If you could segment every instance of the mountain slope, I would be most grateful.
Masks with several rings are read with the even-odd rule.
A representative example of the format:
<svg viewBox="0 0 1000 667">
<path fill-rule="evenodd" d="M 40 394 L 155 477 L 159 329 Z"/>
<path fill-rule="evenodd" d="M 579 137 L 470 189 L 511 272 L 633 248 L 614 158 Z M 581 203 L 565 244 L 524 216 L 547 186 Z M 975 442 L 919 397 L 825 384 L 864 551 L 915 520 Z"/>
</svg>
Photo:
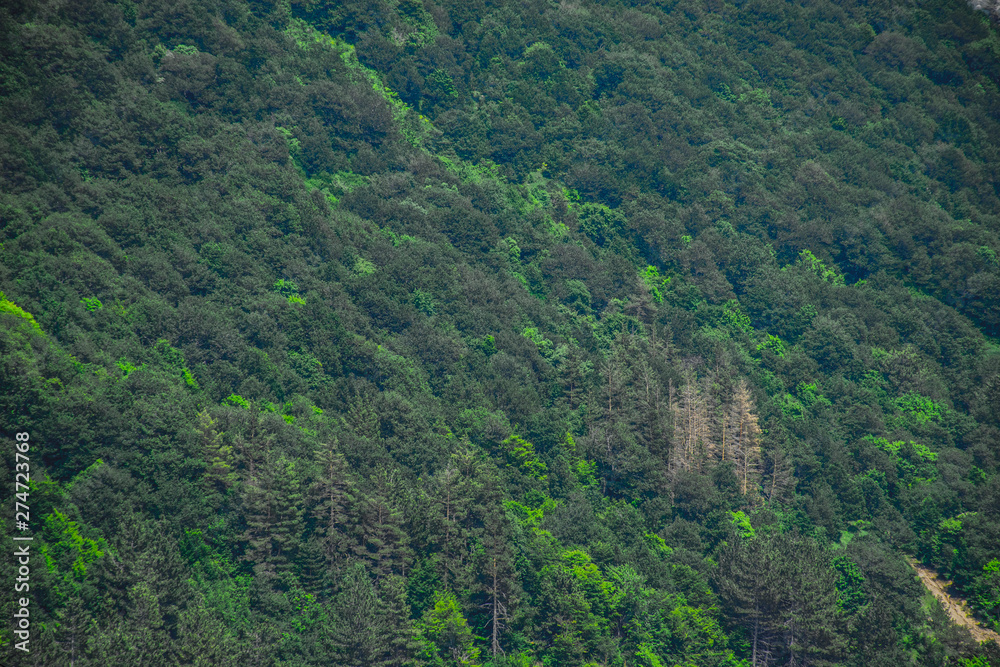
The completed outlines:
<svg viewBox="0 0 1000 667">
<path fill-rule="evenodd" d="M 842 6 L 824 2 L 666 3 L 237 3 L 22 3 L 0 10 L 0 178 L 3 432 L 31 434 L 34 564 L 31 664 L 764 664 L 975 664 L 998 659 L 925 604 L 903 554 L 912 553 L 953 580 L 987 624 L 1000 621 L 998 440 L 1000 425 L 998 143 L 1000 40 L 986 18 L 959 3 Z M 14 452 L 5 450 L 3 489 L 14 489 Z"/>
</svg>

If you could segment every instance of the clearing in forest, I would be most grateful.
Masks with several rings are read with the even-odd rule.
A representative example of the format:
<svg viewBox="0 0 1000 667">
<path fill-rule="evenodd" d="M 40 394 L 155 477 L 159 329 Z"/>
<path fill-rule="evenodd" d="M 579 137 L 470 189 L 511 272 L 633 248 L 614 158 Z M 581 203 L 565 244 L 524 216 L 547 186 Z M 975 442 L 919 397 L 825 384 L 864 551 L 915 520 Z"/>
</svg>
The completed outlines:
<svg viewBox="0 0 1000 667">
<path fill-rule="evenodd" d="M 986 641 L 994 641 L 1000 645 L 1000 635 L 992 630 L 984 627 L 974 618 L 965 601 L 948 594 L 947 589 L 951 583 L 941 580 L 935 571 L 923 565 L 911 557 L 906 559 L 916 571 L 923 585 L 939 600 L 951 619 L 960 626 L 968 628 L 974 640 L 980 643 Z"/>
</svg>

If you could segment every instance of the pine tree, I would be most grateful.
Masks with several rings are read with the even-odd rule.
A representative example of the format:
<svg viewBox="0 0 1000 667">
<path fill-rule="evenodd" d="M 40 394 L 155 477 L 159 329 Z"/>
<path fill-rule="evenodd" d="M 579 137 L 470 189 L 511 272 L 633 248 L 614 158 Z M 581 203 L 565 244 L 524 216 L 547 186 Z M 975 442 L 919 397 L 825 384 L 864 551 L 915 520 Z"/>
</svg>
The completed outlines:
<svg viewBox="0 0 1000 667">
<path fill-rule="evenodd" d="M 357 541 L 357 514 L 355 493 L 343 455 L 337 449 L 337 442 L 334 438 L 332 442 L 320 444 L 315 456 L 321 471 L 312 488 L 312 495 L 317 501 L 312 510 L 311 514 L 316 523 L 315 534 L 321 544 L 327 565 L 332 570 L 338 568 Z"/>
<path fill-rule="evenodd" d="M 240 464 L 245 468 L 249 482 L 256 483 L 259 467 L 266 461 L 275 437 L 268 421 L 277 417 L 271 413 L 263 412 L 254 403 L 246 408 L 230 408 L 220 414 L 220 419 L 226 419 L 226 433 L 230 435 Z"/>
<path fill-rule="evenodd" d="M 767 454 L 769 473 L 766 485 L 768 503 L 776 500 L 780 500 L 794 482 L 792 465 L 788 453 L 778 445 L 774 445 Z"/>
<path fill-rule="evenodd" d="M 247 526 L 243 536 L 247 544 L 244 557 L 253 567 L 257 576 L 273 576 L 274 570 L 270 558 L 271 553 L 270 530 L 273 520 L 273 509 L 270 502 L 270 479 L 265 475 L 260 475 L 255 481 L 247 483 L 244 487 L 242 503 Z"/>
<path fill-rule="evenodd" d="M 385 624 L 390 630 L 387 652 L 387 662 L 394 666 L 411 665 L 421 648 L 416 629 L 410 617 L 411 609 L 407 599 L 407 581 L 400 576 L 390 576 L 381 580 L 378 587 L 379 596 L 382 602 L 382 612 Z"/>
<path fill-rule="evenodd" d="M 671 401 L 671 410 L 674 416 L 674 436 L 672 445 L 670 466 L 674 474 L 682 471 L 701 470 L 704 463 L 715 449 L 712 433 L 708 399 L 709 395 L 691 371 L 686 374 L 685 382 L 676 400 Z"/>
<path fill-rule="evenodd" d="M 115 583 L 117 589 L 123 591 L 136 582 L 144 582 L 156 598 L 163 617 L 165 630 L 173 634 L 176 630 L 176 623 L 180 610 L 186 607 L 193 591 L 188 581 L 189 569 L 179 550 L 177 537 L 166 518 L 154 521 L 129 513 L 124 513 L 121 518 L 121 527 L 114 537 L 114 554 L 106 554 L 116 561 L 113 567 L 105 568 L 104 576 Z M 128 596 L 116 596 L 116 605 L 124 605 Z M 126 613 L 125 606 L 118 606 L 118 613 Z"/>
<path fill-rule="evenodd" d="M 634 317 L 647 326 L 651 323 L 651 317 L 656 311 L 654 299 L 645 282 L 640 280 L 637 284 L 638 294 L 631 296 L 623 308 L 623 312 Z"/>
<path fill-rule="evenodd" d="M 660 379 L 662 370 L 667 364 L 670 353 L 670 347 L 656 336 L 655 329 L 651 327 L 649 331 L 650 339 L 645 347 L 645 352 L 639 355 L 636 381 L 639 398 L 639 427 L 641 441 L 650 452 L 658 456 L 664 456 L 668 450 L 670 415 L 668 407 L 668 396 L 664 392 Z"/>
<path fill-rule="evenodd" d="M 606 399 L 604 416 L 607 421 L 612 422 L 619 418 L 622 405 L 623 381 L 623 370 L 621 360 L 616 353 L 601 363 L 600 369 L 604 384 L 604 392 Z"/>
<path fill-rule="evenodd" d="M 126 615 L 114 620 L 106 630 L 96 635 L 92 660 L 97 664 L 159 665 L 177 663 L 176 658 L 173 654 L 174 647 L 170 636 L 165 630 L 158 599 L 146 582 L 140 582 L 129 588 L 126 597 Z"/>
<path fill-rule="evenodd" d="M 204 598 L 192 602 L 180 615 L 176 648 L 180 663 L 200 667 L 239 665 L 238 645 L 236 639 L 226 626 L 224 620 L 205 606 Z"/>
<path fill-rule="evenodd" d="M 735 536 L 720 555 L 717 582 L 720 596 L 726 604 L 728 615 L 743 627 L 749 641 L 751 667 L 762 667 L 772 664 L 780 645 L 781 624 L 780 619 L 781 596 L 780 592 L 782 588 L 776 555 L 770 540 L 764 538 Z"/>
<path fill-rule="evenodd" d="M 441 515 L 441 534 L 442 583 L 445 590 L 449 588 L 450 573 L 458 568 L 461 550 L 457 543 L 461 540 L 460 525 L 467 516 L 468 499 L 463 478 L 453 460 L 433 479 L 434 498 Z"/>
<path fill-rule="evenodd" d="M 494 658 L 505 653 L 502 647 L 501 639 L 510 617 L 516 582 L 515 558 L 511 548 L 512 538 L 506 514 L 498 509 L 502 505 L 496 502 L 491 504 L 483 519 L 484 528 L 482 538 L 483 549 L 479 551 L 476 563 L 478 592 L 475 597 L 486 616 L 486 623 L 490 633 L 490 650 Z M 487 484 L 485 489 L 488 499 L 500 500 L 500 493 L 494 484 Z"/>
<path fill-rule="evenodd" d="M 369 568 L 379 579 L 394 573 L 405 577 L 411 556 L 408 544 L 409 538 L 403 528 L 403 518 L 397 497 L 400 493 L 400 485 L 396 473 L 381 469 L 372 477 L 373 487 L 361 502 L 361 527 L 362 541 L 354 548 L 356 556 L 369 564 Z"/>
<path fill-rule="evenodd" d="M 585 394 L 586 373 L 591 364 L 583 359 L 580 349 L 575 345 L 570 345 L 567 355 L 559 367 L 560 385 L 564 388 L 563 397 L 570 410 L 574 410 L 579 407 Z"/>
<path fill-rule="evenodd" d="M 837 594 L 834 572 L 814 540 L 777 532 L 776 527 L 766 527 L 754 536 L 735 536 L 720 554 L 716 583 L 729 615 L 744 628 L 750 642 L 751 666 L 759 667 L 775 664 L 803 665 L 836 663 L 842 649 L 842 642 L 838 632 L 843 623 L 837 607 Z"/>
<path fill-rule="evenodd" d="M 60 658 L 68 659 L 68 664 L 73 667 L 84 659 L 87 645 L 87 637 L 93 634 L 98 625 L 77 591 L 67 600 L 65 605 L 54 614 L 55 618 L 53 637 L 54 643 L 58 645 L 63 654 Z"/>
<path fill-rule="evenodd" d="M 776 537 L 780 577 L 785 587 L 781 615 L 783 650 L 787 653 L 787 665 L 836 664 L 841 656 L 843 643 L 838 631 L 843 628 L 843 618 L 837 603 L 836 575 L 827 558 L 814 540 L 782 534 Z"/>
<path fill-rule="evenodd" d="M 347 422 L 358 436 L 370 439 L 374 441 L 379 439 L 381 434 L 379 416 L 372 405 L 370 400 L 360 397 L 357 400 L 353 401 L 348 412 Z"/>
<path fill-rule="evenodd" d="M 730 409 L 730 417 L 729 421 L 732 435 L 732 448 L 743 495 L 747 496 L 755 487 L 759 472 L 760 448 L 757 441 L 760 431 L 753 401 L 746 381 L 741 378 L 737 383 Z"/>
<path fill-rule="evenodd" d="M 332 586 L 339 577 L 339 571 L 330 567 L 325 547 L 320 538 L 313 534 L 299 544 L 295 560 L 296 567 L 295 572 L 297 580 L 305 591 L 323 596 L 329 593 Z"/>
<path fill-rule="evenodd" d="M 504 545 L 491 541 L 486 550 L 485 567 L 480 570 L 485 601 L 479 605 L 486 612 L 487 624 L 490 634 L 490 648 L 493 658 L 505 654 L 501 640 L 511 615 L 510 607 L 515 569 L 511 555 Z"/>
<path fill-rule="evenodd" d="M 282 456 L 260 467 L 257 481 L 246 484 L 244 496 L 245 515 L 247 519 L 247 530 L 244 535 L 249 547 L 245 557 L 252 562 L 257 573 L 266 577 L 290 572 L 293 559 L 300 544 L 304 527 L 303 518 L 303 499 L 296 464 Z"/>
<path fill-rule="evenodd" d="M 271 535 L 272 547 L 272 559 L 278 572 L 288 572 L 300 542 L 303 531 L 303 496 L 296 463 L 282 457 L 277 463 L 278 474 L 274 486 L 273 504 L 274 508 L 274 521 Z"/>
<path fill-rule="evenodd" d="M 347 568 L 340 586 L 340 590 L 333 603 L 332 624 L 327 639 L 337 664 L 346 667 L 378 667 L 393 664 L 389 659 L 392 630 L 387 624 L 381 601 L 363 564 L 357 562 Z"/>
<path fill-rule="evenodd" d="M 205 461 L 206 469 L 204 474 L 203 485 L 207 490 L 224 493 L 235 481 L 235 475 L 232 469 L 232 448 L 224 443 L 223 436 L 216 429 L 216 423 L 209 414 L 207 410 L 203 409 L 196 416 L 197 421 L 196 430 L 199 436 L 203 460 Z"/>
</svg>

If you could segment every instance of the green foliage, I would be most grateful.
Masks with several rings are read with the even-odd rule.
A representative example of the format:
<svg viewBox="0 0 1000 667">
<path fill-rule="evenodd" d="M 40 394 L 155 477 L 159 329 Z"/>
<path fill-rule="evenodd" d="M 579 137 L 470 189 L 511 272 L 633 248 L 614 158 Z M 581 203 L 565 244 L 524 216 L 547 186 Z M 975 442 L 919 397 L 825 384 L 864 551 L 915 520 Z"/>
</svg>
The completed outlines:
<svg viewBox="0 0 1000 667">
<path fill-rule="evenodd" d="M 246 399 L 236 394 L 232 394 L 221 401 L 225 405 L 230 405 L 240 407 L 244 409 L 250 409 L 250 402 Z"/>
<path fill-rule="evenodd" d="M 752 89 L 739 95 L 737 101 L 742 103 L 755 104 L 770 106 L 771 102 L 769 93 L 765 90 L 761 89 Z"/>
<path fill-rule="evenodd" d="M 189 369 L 185 368 L 181 368 L 182 376 L 186 385 L 192 390 L 199 391 L 200 387 L 192 374 Z"/>
<path fill-rule="evenodd" d="M 459 607 L 456 597 L 450 592 L 444 593 L 436 592 L 434 600 L 434 604 L 423 616 L 418 626 L 419 633 L 426 645 L 423 656 L 433 664 L 470 666 L 479 664 L 480 649 L 475 646 L 473 634 Z"/>
<path fill-rule="evenodd" d="M 673 553 L 673 549 L 667 545 L 665 540 L 658 535 L 646 532 L 643 536 L 647 544 L 654 553 L 664 558 L 669 558 Z"/>
<path fill-rule="evenodd" d="M 567 291 L 567 295 L 562 302 L 574 309 L 578 314 L 586 316 L 592 312 L 592 295 L 584 282 L 579 280 L 567 280 L 565 284 Z"/>
<path fill-rule="evenodd" d="M 730 511 L 731 521 L 741 537 L 745 539 L 751 539 L 755 537 L 755 531 L 748 516 L 742 511 L 736 511 L 731 513 Z"/>
<path fill-rule="evenodd" d="M 790 394 L 786 394 L 776 401 L 778 407 L 784 415 L 790 419 L 802 419 L 806 413 L 805 407 L 799 399 Z"/>
<path fill-rule="evenodd" d="M 20 318 L 24 320 L 29 324 L 37 331 L 41 331 L 40 327 L 32 315 L 21 308 L 7 298 L 0 290 L 0 314 L 5 314 Z"/>
<path fill-rule="evenodd" d="M 750 3 L 724 15 L 696 5 L 579 3 L 333 2 L 233 3 L 165 9 L 149 2 L 7 9 L 0 24 L 0 416 L 6 433 L 31 433 L 31 502 L 41 563 L 32 612 L 36 664 L 519 665 L 957 664 L 980 655 L 918 604 L 922 594 L 900 554 L 912 550 L 947 577 L 985 622 L 1000 622 L 996 508 L 1000 281 L 997 192 L 1000 44 L 987 18 L 960 4 Z M 733 478 L 739 464 L 758 492 L 743 494 Z M 745 441 L 745 417 L 760 425 L 759 443 Z M 13 489 L 14 449 L 6 448 L 7 488 Z M 679 441 L 698 443 L 679 458 Z"/>
<path fill-rule="evenodd" d="M 597 245 L 603 247 L 625 231 L 626 221 L 624 215 L 618 211 L 614 210 L 603 204 L 585 203 L 580 206 L 578 213 L 581 231 Z"/>
<path fill-rule="evenodd" d="M 832 404 L 826 397 L 820 394 L 816 383 L 810 383 L 800 382 L 796 389 L 797 396 L 803 405 L 808 408 L 813 408 L 817 406 L 831 406 Z"/>
<path fill-rule="evenodd" d="M 512 465 L 519 467 L 528 475 L 541 481 L 546 481 L 548 468 L 538 457 L 533 444 L 516 435 L 512 435 L 503 442 Z"/>
<path fill-rule="evenodd" d="M 511 514 L 514 519 L 523 527 L 534 531 L 538 530 L 544 517 L 546 506 L 534 509 L 528 506 L 513 500 L 504 501 L 504 506 Z M 553 502 L 550 508 L 555 506 Z"/>
<path fill-rule="evenodd" d="M 135 366 L 125 359 L 123 358 L 117 361 L 117 366 L 121 371 L 124 378 L 127 378 L 132 372 L 136 372 L 140 368 Z"/>
<path fill-rule="evenodd" d="M 81 303 L 83 303 L 87 310 L 92 312 L 103 308 L 103 305 L 101 301 L 95 297 L 86 297 L 81 299 Z"/>
<path fill-rule="evenodd" d="M 753 335 L 754 331 L 750 318 L 744 313 L 738 301 L 734 300 L 729 300 L 723 306 L 723 321 L 729 326 L 738 331 L 749 335 Z M 767 344 L 763 343 L 756 349 L 771 349 L 779 356 L 783 356 L 784 351 L 782 346 L 780 355 L 775 349 L 774 345 L 780 344 L 780 339 L 775 343 L 771 343 L 771 337 L 769 337 Z"/>
<path fill-rule="evenodd" d="M 537 328 L 531 327 L 527 327 L 522 331 L 522 335 L 537 346 L 540 354 L 547 359 L 551 359 L 555 353 L 555 349 L 552 341 L 544 337 L 538 332 Z"/>
<path fill-rule="evenodd" d="M 977 574 L 970 587 L 972 594 L 970 601 L 972 607 L 996 624 L 1000 616 L 1000 560 L 994 558 L 984 565 L 981 574 Z"/>
<path fill-rule="evenodd" d="M 884 438 L 868 435 L 865 439 L 888 453 L 898 456 L 905 445 L 909 445 L 916 456 L 925 461 L 936 461 L 938 454 L 932 451 L 925 445 L 919 443 L 899 441 L 890 442 Z"/>
<path fill-rule="evenodd" d="M 360 276 L 367 276 L 375 273 L 376 267 L 372 262 L 364 258 L 358 257 L 354 264 L 353 269 L 356 274 Z"/>
<path fill-rule="evenodd" d="M 669 276 L 664 277 L 660 275 L 659 269 L 654 266 L 648 265 L 645 270 L 641 273 L 641 277 L 644 283 L 649 290 L 653 300 L 657 303 L 663 303 L 663 292 L 667 287 L 671 280 Z M 589 293 L 587 298 L 589 302 Z"/>
<path fill-rule="evenodd" d="M 591 608 L 606 608 L 610 603 L 611 595 L 614 589 L 613 585 L 605 580 L 599 569 L 592 561 L 589 555 L 582 551 L 575 550 L 564 552 L 561 556 L 564 568 L 575 578 L 591 604 Z"/>
<path fill-rule="evenodd" d="M 765 350 L 765 349 L 769 350 L 779 357 L 784 357 L 787 349 L 785 343 L 781 339 L 781 338 L 772 334 L 767 334 L 766 338 L 757 345 L 757 351 Z"/>
<path fill-rule="evenodd" d="M 999 264 L 996 252 L 991 248 L 987 246 L 980 246 L 975 253 L 985 262 L 995 266 Z"/>
<path fill-rule="evenodd" d="M 645 661 L 644 667 L 665 667 L 664 663 L 658 657 L 647 644 L 644 643 L 639 645 L 635 657 Z"/>
<path fill-rule="evenodd" d="M 580 460 L 575 463 L 574 470 L 578 483 L 585 488 L 597 487 L 597 463 L 592 461 Z"/>
<path fill-rule="evenodd" d="M 45 518 L 42 533 L 45 542 L 40 545 L 42 557 L 49 571 L 56 576 L 61 586 L 57 591 L 58 595 L 71 595 L 87 577 L 89 567 L 104 556 L 109 550 L 103 538 L 95 540 L 80 534 L 80 527 L 78 523 L 69 519 L 57 509 Z"/>
<path fill-rule="evenodd" d="M 809 250 L 802 250 L 799 255 L 796 265 L 804 268 L 818 276 L 821 280 L 837 285 L 844 285 L 844 276 L 840 274 L 833 269 L 829 268 Z"/>
<path fill-rule="evenodd" d="M 940 421 L 942 414 L 942 407 L 938 405 L 935 401 L 925 396 L 910 392 L 894 400 L 896 407 L 918 423 L 924 423 L 930 420 Z"/>
<path fill-rule="evenodd" d="M 298 294 L 298 286 L 294 281 L 283 279 L 279 279 L 274 284 L 273 289 L 284 296 L 289 297 Z"/>
<path fill-rule="evenodd" d="M 419 289 L 414 291 L 413 298 L 413 303 L 417 310 L 430 317 L 436 314 L 436 307 L 432 295 Z"/>
<path fill-rule="evenodd" d="M 846 556 L 837 556 L 830 562 L 839 575 L 837 582 L 838 598 L 838 606 L 846 614 L 858 614 L 868 602 L 868 596 L 865 589 L 865 579 L 855 562 Z"/>
</svg>

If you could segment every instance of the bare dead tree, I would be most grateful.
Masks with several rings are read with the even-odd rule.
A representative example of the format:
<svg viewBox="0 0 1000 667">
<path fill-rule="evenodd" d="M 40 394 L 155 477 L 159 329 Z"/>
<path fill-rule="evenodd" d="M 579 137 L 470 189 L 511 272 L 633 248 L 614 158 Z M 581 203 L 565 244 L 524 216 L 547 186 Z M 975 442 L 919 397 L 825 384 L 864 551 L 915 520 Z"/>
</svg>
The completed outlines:
<svg viewBox="0 0 1000 667">
<path fill-rule="evenodd" d="M 493 584 L 487 590 L 490 599 L 480 606 L 489 610 L 491 617 L 490 621 L 491 631 L 491 648 L 494 659 L 499 654 L 505 655 L 499 640 L 501 630 L 506 627 L 505 623 L 508 618 L 508 610 L 502 600 L 504 596 L 501 589 L 500 572 L 495 555 L 491 560 L 490 575 Z"/>
<path fill-rule="evenodd" d="M 760 448 L 757 440 L 760 432 L 753 399 L 745 379 L 741 378 L 737 383 L 730 409 L 730 416 L 733 439 L 733 451 L 742 487 L 742 492 L 745 497 L 751 489 L 751 482 L 755 481 L 759 471 L 760 453 Z"/>
<path fill-rule="evenodd" d="M 776 499 L 780 500 L 783 495 L 791 486 L 793 482 L 793 468 L 788 453 L 776 444 L 768 453 L 769 471 L 769 478 L 767 488 L 767 501 L 771 502 Z"/>
<path fill-rule="evenodd" d="M 671 404 L 674 415 L 674 445 L 672 449 L 672 467 L 676 470 L 701 470 L 704 462 L 715 449 L 709 413 L 708 394 L 693 373 L 689 371 L 677 401 Z"/>
</svg>

